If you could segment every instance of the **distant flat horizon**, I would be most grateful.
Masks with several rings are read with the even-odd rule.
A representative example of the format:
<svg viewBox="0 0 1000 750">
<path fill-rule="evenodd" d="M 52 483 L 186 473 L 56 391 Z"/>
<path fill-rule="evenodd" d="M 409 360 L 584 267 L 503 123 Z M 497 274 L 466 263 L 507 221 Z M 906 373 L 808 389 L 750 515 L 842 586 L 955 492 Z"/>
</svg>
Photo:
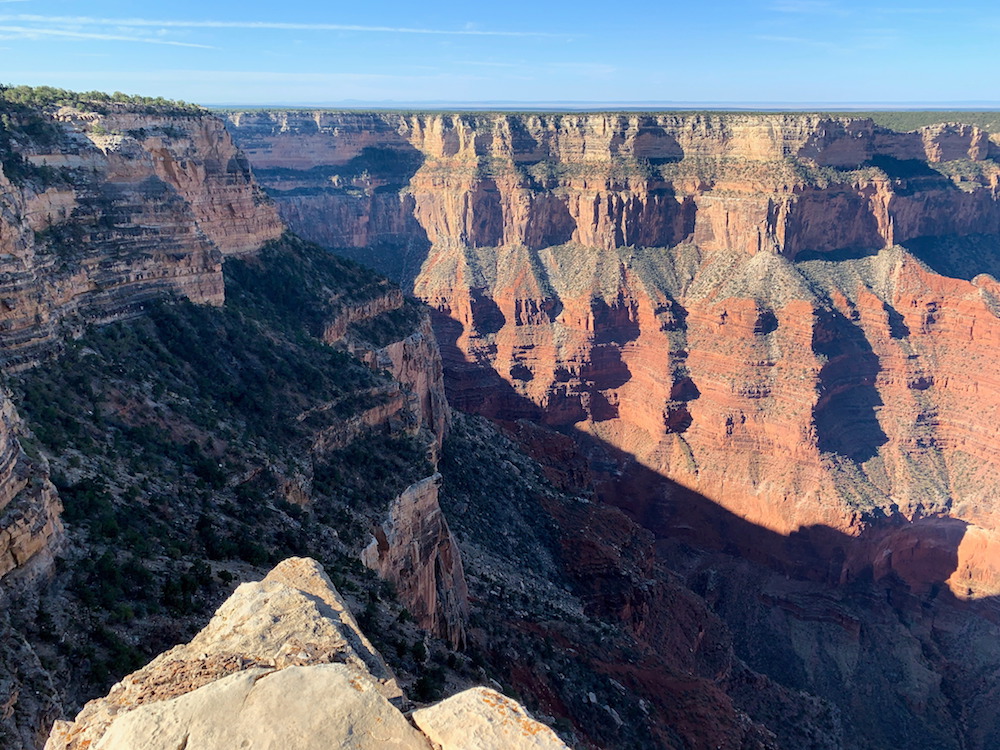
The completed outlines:
<svg viewBox="0 0 1000 750">
<path fill-rule="evenodd" d="M 219 103 L 201 104 L 210 109 L 304 109 L 308 110 L 339 109 L 364 110 L 396 110 L 411 109 L 435 111 L 566 111 L 570 112 L 629 111 L 724 111 L 811 112 L 822 111 L 865 112 L 877 111 L 946 112 L 954 111 L 983 112 L 1000 111 L 1000 101 L 987 100 L 931 102 L 771 102 L 707 101 L 510 101 L 390 100 L 367 101 L 352 99 L 326 102 Z"/>
</svg>

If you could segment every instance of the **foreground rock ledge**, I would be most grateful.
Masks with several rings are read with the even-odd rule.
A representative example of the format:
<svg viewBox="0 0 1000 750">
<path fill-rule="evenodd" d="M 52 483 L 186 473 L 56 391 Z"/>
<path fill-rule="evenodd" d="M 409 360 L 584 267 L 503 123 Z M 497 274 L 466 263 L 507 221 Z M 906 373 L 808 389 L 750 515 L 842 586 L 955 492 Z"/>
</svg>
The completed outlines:
<svg viewBox="0 0 1000 750">
<path fill-rule="evenodd" d="M 279 564 L 262 582 L 241 584 L 192 642 L 171 649 L 115 685 L 106 697 L 88 703 L 73 722 L 57 721 L 45 746 L 46 750 L 123 750 L 141 747 L 150 750 L 174 750 L 179 747 L 220 750 L 238 747 L 279 750 L 408 748 L 451 750 L 489 750 L 505 748 L 566 748 L 551 729 L 532 719 L 517 702 L 486 688 L 473 688 L 413 714 L 414 728 L 399 708 L 404 696 L 391 670 L 363 634 L 318 562 L 294 557 Z"/>
</svg>

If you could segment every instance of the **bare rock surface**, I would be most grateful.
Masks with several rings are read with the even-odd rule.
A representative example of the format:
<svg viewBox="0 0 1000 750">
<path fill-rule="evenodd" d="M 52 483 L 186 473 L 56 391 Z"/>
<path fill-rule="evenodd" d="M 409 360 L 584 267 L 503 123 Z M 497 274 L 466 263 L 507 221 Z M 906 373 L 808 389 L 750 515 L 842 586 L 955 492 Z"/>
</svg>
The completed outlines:
<svg viewBox="0 0 1000 750">
<path fill-rule="evenodd" d="M 303 750 L 326 748 L 428 750 L 430 743 L 382 696 L 366 673 L 347 664 L 329 664 L 272 671 L 258 668 L 246 670 L 217 681 L 174 699 L 140 707 L 118 718 L 94 747 L 100 750 L 130 750 L 141 747 L 150 750 L 172 750 L 183 747 L 214 749 L 248 747 L 277 750 L 294 747 Z"/>
<path fill-rule="evenodd" d="M 412 716 L 414 723 L 442 750 L 502 750 L 506 748 L 562 748 L 567 747 L 550 728 L 531 718 L 517 702 L 491 689 L 480 687 L 464 691 L 433 706 L 415 711 Z"/>
<path fill-rule="evenodd" d="M 389 668 L 361 631 L 321 567 L 311 559 L 293 558 L 278 565 L 262 582 L 242 584 L 217 612 L 210 623 L 189 643 L 171 649 L 115 685 L 107 697 L 89 702 L 73 723 L 58 723 L 46 746 L 50 750 L 88 747 L 97 741 L 118 716 L 139 706 L 169 700 L 246 669 L 279 670 L 288 667 L 337 662 L 347 664 L 371 683 L 373 688 L 387 699 L 401 700 L 403 694 Z"/>
<path fill-rule="evenodd" d="M 280 563 L 262 582 L 242 584 L 217 612 L 211 622 L 189 643 L 172 648 L 114 686 L 108 696 L 88 703 L 74 722 L 56 721 L 45 750 L 60 750 L 198 747 L 207 750 L 240 747 L 269 748 L 457 748 L 505 748 L 565 747 L 551 730 L 531 719 L 518 703 L 490 690 L 472 689 L 421 712 L 423 733 L 414 729 L 398 706 L 406 700 L 389 667 L 363 634 L 322 568 L 312 559 L 293 558 Z"/>
<path fill-rule="evenodd" d="M 387 520 L 375 530 L 375 536 L 362 554 L 364 564 L 395 585 L 422 627 L 442 634 L 458 646 L 466 641 L 465 622 L 468 618 L 467 589 L 459 549 L 440 507 L 438 498 L 441 475 L 435 474 L 410 486 L 391 504 Z"/>
</svg>

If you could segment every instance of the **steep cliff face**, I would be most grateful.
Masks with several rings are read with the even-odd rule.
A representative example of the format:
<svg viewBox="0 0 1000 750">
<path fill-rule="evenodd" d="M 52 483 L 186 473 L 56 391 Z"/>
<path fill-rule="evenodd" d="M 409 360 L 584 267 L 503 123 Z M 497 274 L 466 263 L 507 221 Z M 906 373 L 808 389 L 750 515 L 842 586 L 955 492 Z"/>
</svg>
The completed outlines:
<svg viewBox="0 0 1000 750">
<path fill-rule="evenodd" d="M 231 117 L 229 128 L 262 170 L 264 183 L 293 227 L 330 245 L 366 245 L 349 253 L 411 282 L 416 295 L 433 305 L 453 405 L 498 418 L 530 417 L 560 428 L 573 426 L 603 443 L 751 522 L 785 535 L 801 531 L 817 546 L 815 575 L 844 581 L 876 563 L 867 551 L 832 573 L 824 562 L 823 527 L 856 535 L 879 514 L 902 520 L 945 513 L 970 523 L 946 582 L 957 595 L 982 596 L 1000 592 L 992 553 L 1000 517 L 995 505 L 997 461 L 987 447 L 1000 436 L 986 403 L 999 402 L 989 377 L 997 325 L 995 281 L 989 277 L 946 278 L 935 271 L 935 255 L 911 253 L 934 234 L 1000 248 L 1000 169 L 989 133 L 968 125 L 936 125 L 906 134 L 889 131 L 868 120 L 800 115 L 365 115 L 326 113 L 257 113 Z M 657 491 L 619 501 L 669 534 L 667 515 Z M 932 585 L 918 564 L 912 572 L 900 553 L 891 569 L 919 587 Z M 411 225 L 407 239 L 372 228 Z M 418 271 L 410 255 L 426 254 Z"/>
<path fill-rule="evenodd" d="M 0 172 L 0 238 L 6 271 L 0 344 L 8 365 L 29 365 L 64 335 L 88 322 L 105 322 L 138 313 L 150 301 L 172 292 L 201 303 L 223 304 L 223 258 L 253 252 L 285 230 L 274 208 L 253 181 L 247 161 L 217 118 L 206 115 L 154 115 L 113 107 L 101 114 L 62 106 L 45 112 L 14 110 L 11 147 L 24 172 L 16 186 Z M 366 422 L 383 422 L 405 413 L 430 434 L 437 454 L 448 420 L 439 356 L 426 317 L 407 309 L 399 289 L 375 280 L 376 290 L 353 290 L 355 300 L 342 300 L 321 336 L 330 344 L 345 344 L 372 367 L 390 371 L 400 384 L 396 406 L 372 410 Z M 1 576 L 55 530 L 57 513 L 53 499 L 47 512 L 20 509 L 17 522 L 5 523 Z M 403 319 L 402 332 L 378 330 L 381 321 L 395 316 Z M 2 505 L 14 513 L 9 497 Z"/>
<path fill-rule="evenodd" d="M 0 580 L 17 569 L 23 577 L 31 574 L 32 569 L 42 572 L 51 564 L 54 543 L 62 529 L 59 517 L 62 508 L 56 491 L 49 480 L 47 466 L 24 452 L 18 438 L 23 429 L 22 424 L 8 393 L 4 390 L 0 404 L 0 440 L 3 446 L 0 455 L 0 547 Z"/>
<path fill-rule="evenodd" d="M 389 246 L 413 253 L 427 244 L 480 246 L 523 245 L 534 250 L 570 242 L 605 249 L 633 245 L 665 247 L 690 239 L 706 250 L 776 251 L 792 257 L 805 250 L 826 251 L 849 247 L 877 248 L 927 234 L 996 232 L 1000 222 L 996 204 L 997 168 L 988 158 L 998 149 L 983 130 L 965 125 L 932 126 L 915 133 L 894 133 L 868 121 L 799 115 L 414 115 L 282 112 L 233 114 L 228 127 L 249 156 L 287 221 L 314 241 L 333 247 Z"/>
<path fill-rule="evenodd" d="M 466 641 L 465 628 L 468 617 L 468 593 L 460 552 L 439 504 L 438 491 L 441 476 L 436 474 L 408 487 L 390 506 L 388 519 L 375 531 L 375 537 L 362 553 L 362 561 L 382 577 L 394 583 L 419 623 L 428 630 L 440 634 L 457 647 L 463 647 Z"/>
<path fill-rule="evenodd" d="M 17 185 L 0 177 L 3 265 L 3 349 L 6 364 L 31 363 L 42 349 L 58 341 L 63 328 L 77 329 L 86 322 L 111 320 L 136 313 L 144 302 L 170 291 L 202 303 L 221 304 L 224 296 L 220 266 L 223 255 L 251 251 L 284 231 L 276 212 L 252 182 L 248 166 L 217 119 L 210 116 L 158 116 L 115 110 L 102 115 L 62 106 L 58 110 L 14 112 L 11 144 L 13 154 L 23 166 Z"/>
<path fill-rule="evenodd" d="M 276 213 L 252 183 L 248 167 L 219 121 L 209 116 L 162 117 L 119 110 L 102 116 L 65 107 L 43 111 L 4 104 L 3 162 L 15 168 L 13 178 L 0 169 L 0 357 L 7 367 L 29 366 L 66 336 L 89 322 L 102 322 L 136 314 L 151 299 L 172 292 L 207 304 L 221 304 L 224 296 L 221 272 L 222 255 L 254 249 L 283 230 Z M 0 513 L 0 578 L 25 565 L 45 551 L 60 528 L 60 504 L 43 464 L 28 458 L 18 441 L 19 418 L 6 392 L 1 395 L 3 452 Z"/>
</svg>

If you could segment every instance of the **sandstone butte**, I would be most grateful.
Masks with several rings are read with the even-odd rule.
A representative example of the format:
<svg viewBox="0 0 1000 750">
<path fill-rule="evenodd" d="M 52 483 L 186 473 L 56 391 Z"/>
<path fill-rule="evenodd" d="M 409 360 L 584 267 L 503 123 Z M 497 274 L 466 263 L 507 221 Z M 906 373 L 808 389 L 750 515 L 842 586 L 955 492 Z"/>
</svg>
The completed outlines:
<svg viewBox="0 0 1000 750">
<path fill-rule="evenodd" d="M 412 725 L 400 708 L 408 704 L 390 669 L 363 634 L 322 568 L 312 560 L 294 557 L 280 564 L 260 582 L 241 584 L 192 642 L 171 649 L 115 685 L 106 697 L 89 702 L 74 722 L 57 722 L 45 746 L 46 750 L 127 749 L 171 750 L 181 747 L 227 750 L 234 747 L 320 749 L 333 748 L 431 750 L 484 750 L 566 748 L 551 729 L 530 718 L 517 702 L 488 688 L 473 688 L 412 713 Z"/>
<path fill-rule="evenodd" d="M 732 548 L 795 574 L 841 584 L 874 567 L 876 578 L 892 575 L 925 592 L 943 581 L 958 598 L 981 598 L 1000 594 L 1000 474 L 998 405 L 1000 190 L 997 137 L 970 125 L 942 124 L 900 134 L 862 119 L 793 114 L 374 114 L 325 112 L 247 112 L 230 114 L 228 127 L 292 229 L 391 274 L 433 308 L 451 405 L 504 421 L 526 418 L 576 435 L 584 450 L 608 456 L 604 496 L 661 536 Z M 749 537 L 724 530 L 730 515 L 771 533 Z"/>
</svg>

